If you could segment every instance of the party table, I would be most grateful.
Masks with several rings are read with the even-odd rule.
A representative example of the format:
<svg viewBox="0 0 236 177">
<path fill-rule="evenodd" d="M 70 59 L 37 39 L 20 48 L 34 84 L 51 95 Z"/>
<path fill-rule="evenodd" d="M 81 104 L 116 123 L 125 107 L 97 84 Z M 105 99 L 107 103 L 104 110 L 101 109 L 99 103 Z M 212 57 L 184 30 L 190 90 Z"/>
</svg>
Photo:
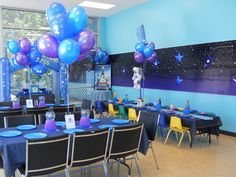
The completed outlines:
<svg viewBox="0 0 236 177">
<path fill-rule="evenodd" d="M 213 134 L 217 136 L 219 136 L 219 127 L 222 126 L 222 122 L 220 118 L 221 117 L 215 116 L 196 114 L 198 113 L 186 115 L 183 112 L 179 111 L 170 112 L 169 110 L 165 109 L 158 110 L 154 107 L 151 106 L 137 107 L 136 104 L 125 104 L 116 102 L 114 103 L 110 102 L 114 105 L 115 109 L 119 110 L 118 109 L 118 106 L 121 105 L 125 107 L 126 111 L 130 108 L 134 108 L 138 116 L 138 112 L 142 110 L 145 111 L 155 112 L 159 115 L 164 116 L 165 121 L 168 126 L 170 123 L 171 116 L 177 116 L 181 118 L 181 122 L 183 126 L 190 128 L 191 141 L 190 146 L 191 147 L 192 147 L 195 135 L 196 135 L 198 130 L 205 132 L 203 133 L 208 133 L 209 137 L 209 143 L 211 143 L 211 135 Z M 106 108 L 109 102 L 106 101 L 105 101 L 101 103 L 103 103 Z"/>
<path fill-rule="evenodd" d="M 49 131 L 44 130 L 44 125 L 38 125 L 35 129 L 26 131 L 22 131 L 22 135 L 15 137 L 10 138 L 0 137 L 0 154 L 2 154 L 4 171 L 7 177 L 14 176 L 16 169 L 24 164 L 26 160 L 26 140 L 24 137 L 25 134 L 38 132 L 36 133 L 45 133 L 50 137 L 54 137 L 59 136 L 64 134 L 65 127 L 57 127 L 57 130 L 52 132 L 47 132 Z M 139 151 L 145 155 L 147 152 L 149 145 L 148 139 L 145 129 L 142 134 L 141 142 Z M 114 124 L 110 122 L 114 119 L 112 118 L 102 118 L 100 122 L 95 124 L 90 124 L 92 125 L 88 128 L 81 128 L 86 131 L 90 131 L 99 129 L 98 125 Z M 0 133 L 4 131 L 11 130 L 16 130 L 15 126 L 12 128 L 2 128 L 0 129 Z M 130 122 L 127 124 L 120 125 L 116 124 L 118 126 L 128 126 L 133 124 L 135 123 Z M 76 122 L 77 127 L 81 129 L 79 126 L 79 122 Z"/>
</svg>

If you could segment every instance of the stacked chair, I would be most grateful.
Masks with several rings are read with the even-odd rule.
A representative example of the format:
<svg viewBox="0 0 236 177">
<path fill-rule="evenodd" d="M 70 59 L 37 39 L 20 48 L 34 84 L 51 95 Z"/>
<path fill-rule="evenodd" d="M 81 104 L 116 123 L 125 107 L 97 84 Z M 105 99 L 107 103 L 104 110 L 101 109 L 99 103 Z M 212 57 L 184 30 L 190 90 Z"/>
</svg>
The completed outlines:
<svg viewBox="0 0 236 177">
<path fill-rule="evenodd" d="M 135 122 L 138 122 L 138 117 L 135 109 L 133 108 L 128 108 L 128 119 Z"/>
<path fill-rule="evenodd" d="M 187 127 L 182 126 L 181 120 L 180 118 L 175 116 L 171 116 L 170 125 L 170 127 L 168 133 L 166 137 L 165 142 L 166 143 L 168 139 L 170 134 L 172 131 L 175 132 L 177 141 L 178 139 L 178 133 L 181 133 L 181 137 L 178 144 L 178 146 L 179 148 L 181 144 L 185 133 L 187 133 L 190 143 L 191 143 L 191 138 L 189 128 Z"/>
</svg>

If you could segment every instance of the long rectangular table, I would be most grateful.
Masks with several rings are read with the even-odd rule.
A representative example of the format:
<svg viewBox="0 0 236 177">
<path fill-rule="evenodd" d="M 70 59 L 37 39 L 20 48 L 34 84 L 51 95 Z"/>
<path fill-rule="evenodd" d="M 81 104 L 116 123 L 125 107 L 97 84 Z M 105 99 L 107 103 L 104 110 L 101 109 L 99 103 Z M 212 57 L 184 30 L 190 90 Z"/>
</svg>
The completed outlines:
<svg viewBox="0 0 236 177">
<path fill-rule="evenodd" d="M 48 137 L 53 137 L 61 135 L 64 135 L 63 131 L 66 128 L 62 127 L 57 127 L 57 130 L 53 132 L 48 132 L 44 130 L 44 125 L 38 125 L 36 129 L 28 131 L 22 131 L 23 134 L 17 137 L 12 138 L 8 138 L 0 137 L 0 153 L 2 156 L 3 160 L 3 164 L 5 175 L 8 177 L 14 176 L 16 169 L 24 164 L 26 159 L 26 140 L 24 137 L 25 134 L 35 132 L 40 132 L 47 133 Z M 145 129 L 142 134 L 141 142 L 139 151 L 145 155 L 147 153 L 149 145 L 148 139 Z M 90 127 L 86 129 L 82 128 L 86 131 L 89 131 L 98 129 L 98 126 L 104 124 L 112 124 L 111 122 L 112 118 L 102 118 L 100 123 L 95 124 L 91 124 L 91 126 Z M 15 126 L 12 128 L 2 128 L 1 127 L 0 132 L 8 130 L 16 130 Z M 134 123 L 130 122 L 128 124 L 120 125 L 116 125 L 119 126 L 126 126 L 131 125 Z M 76 122 L 77 127 L 79 124 L 79 122 Z"/>
<path fill-rule="evenodd" d="M 117 102 L 113 103 L 114 102 L 110 102 L 104 101 L 103 104 L 106 108 L 108 105 L 108 103 L 112 103 L 114 106 L 116 110 L 118 110 L 118 106 L 121 105 L 125 107 L 126 111 L 130 108 L 134 108 L 136 111 L 138 116 L 138 112 L 141 110 L 147 111 L 154 112 L 161 115 L 165 117 L 165 121 L 169 126 L 171 116 L 175 115 L 181 118 L 182 125 L 186 127 L 190 128 L 191 140 L 190 147 L 192 147 L 195 135 L 196 135 L 198 130 L 205 131 L 203 132 L 208 133 L 209 137 L 209 143 L 211 143 L 211 135 L 214 134 L 218 136 L 219 136 L 219 127 L 223 125 L 222 124 L 220 117 L 216 116 L 213 117 L 211 116 L 195 114 L 191 114 L 187 116 L 185 115 L 180 111 L 176 111 L 172 113 L 168 110 L 164 109 L 158 110 L 154 107 L 150 106 L 140 107 L 138 107 L 134 104 L 121 104 Z"/>
</svg>

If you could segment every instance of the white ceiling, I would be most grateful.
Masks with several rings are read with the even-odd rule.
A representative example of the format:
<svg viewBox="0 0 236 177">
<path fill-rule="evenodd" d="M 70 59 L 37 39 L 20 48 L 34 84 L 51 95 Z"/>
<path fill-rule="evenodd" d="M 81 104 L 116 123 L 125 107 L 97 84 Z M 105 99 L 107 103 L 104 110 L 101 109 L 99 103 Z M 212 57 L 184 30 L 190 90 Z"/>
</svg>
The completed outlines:
<svg viewBox="0 0 236 177">
<path fill-rule="evenodd" d="M 121 11 L 145 2 L 150 1 L 148 0 L 89 0 L 92 1 L 113 4 L 116 6 L 108 10 L 103 10 L 91 8 L 85 8 L 89 16 L 104 17 L 106 17 Z M 46 10 L 48 6 L 49 5 L 55 1 L 55 0 L 0 0 L 0 6 L 4 6 L 7 7 L 24 9 L 39 10 Z M 68 12 L 72 7 L 73 7 L 83 1 L 84 0 L 56 0 L 57 3 L 58 2 L 62 3 L 67 9 Z"/>
</svg>

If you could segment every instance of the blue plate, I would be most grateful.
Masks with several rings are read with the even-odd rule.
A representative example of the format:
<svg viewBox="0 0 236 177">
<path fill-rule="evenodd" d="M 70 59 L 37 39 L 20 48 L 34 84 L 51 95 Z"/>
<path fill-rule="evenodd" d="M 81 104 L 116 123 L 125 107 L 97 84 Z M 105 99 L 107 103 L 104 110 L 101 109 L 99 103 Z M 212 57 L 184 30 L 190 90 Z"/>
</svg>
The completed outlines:
<svg viewBox="0 0 236 177">
<path fill-rule="evenodd" d="M 63 121 L 56 121 L 56 126 L 65 127 L 65 122 Z"/>
<path fill-rule="evenodd" d="M 73 134 L 79 132 L 84 132 L 84 130 L 82 129 L 72 128 L 74 129 L 68 129 L 63 131 L 64 133 L 69 134 Z"/>
<path fill-rule="evenodd" d="M 99 125 L 98 128 L 101 129 L 109 128 L 110 129 L 117 127 L 116 125 L 111 124 L 107 124 L 105 125 Z"/>
<path fill-rule="evenodd" d="M 20 131 L 4 131 L 0 133 L 0 136 L 3 137 L 8 137 L 6 138 L 15 137 L 20 135 L 23 133 Z"/>
<path fill-rule="evenodd" d="M 21 130 L 32 130 L 36 128 L 36 126 L 34 125 L 19 125 L 21 126 L 17 126 L 16 129 Z"/>
<path fill-rule="evenodd" d="M 128 124 L 129 122 L 129 120 L 121 119 L 113 119 L 111 122 L 115 124 Z"/>
<path fill-rule="evenodd" d="M 7 110 L 11 108 L 12 107 L 6 106 L 0 106 L 0 110 Z"/>
<path fill-rule="evenodd" d="M 93 124 L 99 123 L 101 120 L 99 119 L 90 119 L 90 123 Z"/>
<path fill-rule="evenodd" d="M 51 107 L 55 105 L 56 104 L 47 104 L 45 105 Z"/>
<path fill-rule="evenodd" d="M 47 137 L 47 134 L 43 133 L 28 133 L 30 134 L 26 134 L 25 133 L 24 138 L 29 139 L 42 139 Z"/>
</svg>

